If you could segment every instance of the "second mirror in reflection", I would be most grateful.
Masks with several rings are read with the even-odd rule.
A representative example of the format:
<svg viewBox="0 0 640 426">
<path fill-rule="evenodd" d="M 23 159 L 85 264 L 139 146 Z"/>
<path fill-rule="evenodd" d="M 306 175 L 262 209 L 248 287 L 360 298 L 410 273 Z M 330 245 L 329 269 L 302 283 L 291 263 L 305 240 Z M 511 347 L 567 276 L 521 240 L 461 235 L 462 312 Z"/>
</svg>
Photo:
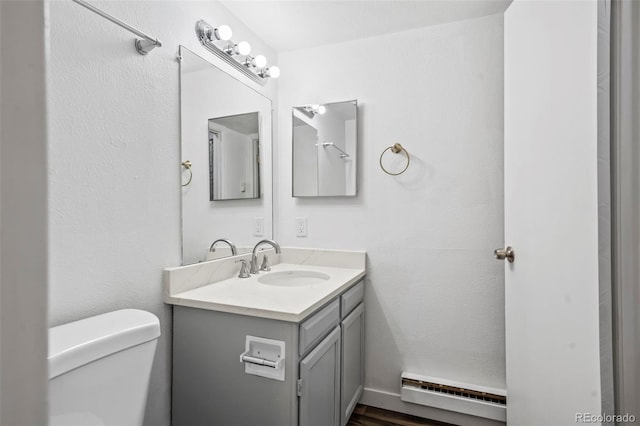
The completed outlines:
<svg viewBox="0 0 640 426">
<path fill-rule="evenodd" d="M 254 112 L 208 119 L 209 143 L 209 173 L 210 201 L 255 198 L 260 198 L 259 147 L 259 112 Z"/>
</svg>

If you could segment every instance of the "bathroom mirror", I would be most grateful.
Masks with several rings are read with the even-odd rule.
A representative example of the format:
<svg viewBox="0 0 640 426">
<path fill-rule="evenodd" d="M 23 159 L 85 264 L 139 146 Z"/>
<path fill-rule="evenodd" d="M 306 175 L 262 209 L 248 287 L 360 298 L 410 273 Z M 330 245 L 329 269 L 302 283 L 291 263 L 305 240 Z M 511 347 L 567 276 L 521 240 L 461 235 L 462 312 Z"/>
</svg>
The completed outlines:
<svg viewBox="0 0 640 426">
<path fill-rule="evenodd" d="M 357 134 L 357 100 L 333 103 L 305 105 L 293 108 L 292 118 L 293 152 L 293 197 L 356 196 Z"/>
<path fill-rule="evenodd" d="M 272 106 L 271 100 L 185 47 L 180 45 L 181 158 L 182 166 L 182 238 L 183 264 L 191 264 L 231 254 L 228 246 L 221 244 L 215 245 L 215 251 L 209 250 L 212 243 L 219 238 L 230 239 L 237 247 L 239 253 L 248 250 L 261 238 L 272 238 Z"/>
<path fill-rule="evenodd" d="M 209 169 L 210 201 L 214 201 L 255 198 L 260 198 L 259 147 L 259 112 L 248 113 L 208 119 L 209 137 Z"/>
</svg>

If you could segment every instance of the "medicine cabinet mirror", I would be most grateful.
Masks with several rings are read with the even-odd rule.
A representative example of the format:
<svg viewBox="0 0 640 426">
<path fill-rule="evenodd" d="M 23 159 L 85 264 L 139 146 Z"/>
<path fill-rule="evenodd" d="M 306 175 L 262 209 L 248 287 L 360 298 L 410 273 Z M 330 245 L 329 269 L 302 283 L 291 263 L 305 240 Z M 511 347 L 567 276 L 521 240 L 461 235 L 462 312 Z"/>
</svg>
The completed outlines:
<svg viewBox="0 0 640 426">
<path fill-rule="evenodd" d="M 357 100 L 342 102 L 298 106 L 293 108 L 292 120 L 293 150 L 293 197 L 356 196 L 357 134 Z"/>
<path fill-rule="evenodd" d="M 183 264 L 191 264 L 231 254 L 229 248 L 223 244 L 216 246 L 214 251 L 210 251 L 211 244 L 217 239 L 224 238 L 231 240 L 237 247 L 239 253 L 248 250 L 261 238 L 272 238 L 272 105 L 271 100 L 221 69 L 183 46 L 180 46 L 181 157 L 182 167 L 182 226 Z"/>
</svg>

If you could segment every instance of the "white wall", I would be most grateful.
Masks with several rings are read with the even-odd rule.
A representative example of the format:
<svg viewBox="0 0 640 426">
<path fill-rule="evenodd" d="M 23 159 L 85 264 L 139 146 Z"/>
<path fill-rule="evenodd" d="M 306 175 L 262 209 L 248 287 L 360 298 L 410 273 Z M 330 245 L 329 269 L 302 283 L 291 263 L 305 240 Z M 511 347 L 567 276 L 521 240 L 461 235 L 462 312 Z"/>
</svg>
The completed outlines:
<svg viewBox="0 0 640 426">
<path fill-rule="evenodd" d="M 223 141 L 224 145 L 225 157 L 230 156 L 226 160 L 226 170 L 231 169 L 231 173 L 226 175 L 230 178 L 225 180 L 225 196 L 231 198 L 252 198 L 253 190 L 253 180 L 254 164 L 253 157 L 254 145 L 253 141 L 259 138 L 257 134 L 245 135 L 231 130 L 226 141 Z"/>
<path fill-rule="evenodd" d="M 333 148 L 329 147 L 323 147 L 321 143 L 327 143 L 332 142 L 341 149 L 345 151 L 345 121 L 343 116 L 328 107 L 325 114 L 318 114 L 314 117 L 314 121 L 317 121 L 318 137 L 317 155 L 318 163 L 318 192 L 320 195 L 337 194 L 344 194 L 346 186 L 346 175 L 345 160 L 339 157 L 340 152 Z"/>
<path fill-rule="evenodd" d="M 170 381 L 171 309 L 162 302 L 162 269 L 180 264 L 180 161 L 178 44 L 184 44 L 199 55 L 220 63 L 195 40 L 194 25 L 197 20 L 204 19 L 215 26 L 225 23 L 234 29 L 234 40 L 248 39 L 256 51 L 274 59 L 272 51 L 218 3 L 199 1 L 170 1 L 154 2 L 122 1 L 92 1 L 95 5 L 161 40 L 164 45 L 145 56 L 138 55 L 133 48 L 133 35 L 76 4 L 69 1 L 49 1 L 50 58 L 48 64 L 49 116 L 49 179 L 50 273 L 49 302 L 51 326 L 119 308 L 130 307 L 146 309 L 159 316 L 163 333 L 156 352 L 145 424 L 167 426 L 170 422 Z M 276 86 L 271 81 L 263 91 L 270 97 L 275 96 Z"/>
<path fill-rule="evenodd" d="M 502 263 L 494 260 L 492 251 L 503 244 L 503 17 L 497 15 L 488 17 L 300 51 L 281 53 L 278 60 L 283 73 L 279 83 L 279 187 L 288 188 L 291 180 L 291 108 L 296 105 L 358 99 L 359 196 L 351 198 L 293 199 L 283 189 L 278 200 L 278 239 L 283 245 L 367 250 L 368 272 L 366 283 L 366 401 L 371 402 L 379 395 L 378 406 L 391 401 L 399 394 L 400 374 L 402 370 L 469 383 L 501 388 L 505 387 L 504 330 L 504 276 Z M 395 142 L 401 142 L 412 155 L 408 172 L 395 178 L 383 173 L 378 164 L 380 153 Z M 308 238 L 295 238 L 295 217 L 308 217 Z M 406 411 L 411 408 L 400 404 L 394 408 Z"/>
<path fill-rule="evenodd" d="M 345 152 L 350 153 L 350 156 L 344 159 L 345 177 L 344 188 L 345 194 L 354 194 L 356 186 L 356 163 L 354 160 L 354 153 L 356 153 L 357 145 L 357 124 L 355 119 L 351 120 L 345 120 L 344 126 L 345 136 L 344 135 L 345 144 L 344 148 Z"/>
<path fill-rule="evenodd" d="M 295 178 L 295 193 L 300 195 L 304 194 L 309 195 L 318 195 L 318 146 L 318 130 L 308 125 L 296 125 L 293 129 L 293 136 L 296 142 L 295 150 L 293 154 L 295 157 L 294 164 L 297 164 L 293 171 Z M 291 194 L 291 190 L 287 192 L 283 187 L 283 193 Z"/>
<path fill-rule="evenodd" d="M 42 1 L 1 1 L 0 5 L 1 17 L 0 30 L 0 118 L 0 167 L 1 171 L 0 203 L 2 207 L 0 222 L 0 302 L 0 406 L 0 425 L 46 425 L 47 371 L 46 355 L 47 351 L 47 230 L 46 226 L 47 204 L 46 171 L 47 151 L 45 87 L 45 9 Z"/>
</svg>

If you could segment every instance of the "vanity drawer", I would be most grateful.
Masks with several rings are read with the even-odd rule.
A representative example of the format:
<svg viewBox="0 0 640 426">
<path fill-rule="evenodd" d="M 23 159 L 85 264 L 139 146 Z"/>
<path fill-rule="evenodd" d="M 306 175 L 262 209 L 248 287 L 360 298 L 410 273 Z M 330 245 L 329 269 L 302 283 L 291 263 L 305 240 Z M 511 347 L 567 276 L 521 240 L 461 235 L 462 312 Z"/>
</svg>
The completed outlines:
<svg viewBox="0 0 640 426">
<path fill-rule="evenodd" d="M 339 299 L 336 299 L 324 308 L 302 323 L 299 329 L 299 351 L 300 355 L 304 354 L 323 338 L 332 328 L 339 324 L 340 318 L 340 308 Z"/>
<path fill-rule="evenodd" d="M 361 281 L 345 292 L 341 297 L 341 317 L 343 318 L 347 316 L 364 298 L 364 280 Z"/>
</svg>

